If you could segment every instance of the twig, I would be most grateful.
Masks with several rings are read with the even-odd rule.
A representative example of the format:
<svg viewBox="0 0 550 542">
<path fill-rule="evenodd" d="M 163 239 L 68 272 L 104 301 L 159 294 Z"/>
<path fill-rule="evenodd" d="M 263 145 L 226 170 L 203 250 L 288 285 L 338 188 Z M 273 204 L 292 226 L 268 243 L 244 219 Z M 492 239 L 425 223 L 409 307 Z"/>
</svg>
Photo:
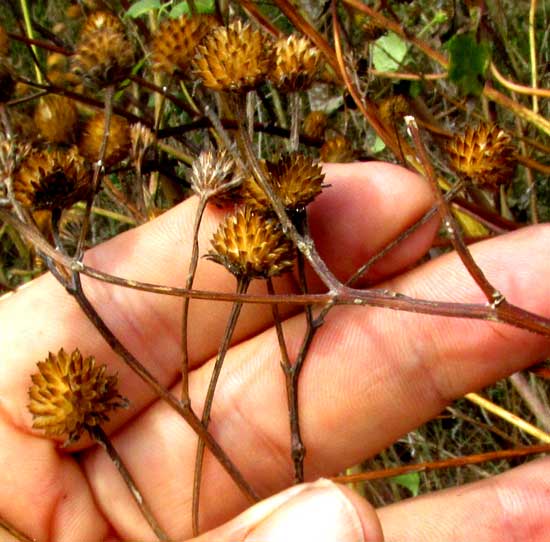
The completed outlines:
<svg viewBox="0 0 550 542">
<path fill-rule="evenodd" d="M 148 504 L 141 493 L 128 470 L 117 451 L 108 437 L 100 426 L 98 425 L 92 427 L 88 427 L 87 430 L 90 435 L 107 453 L 122 477 L 130 492 L 134 500 L 137 504 L 142 514 L 157 537 L 161 541 L 169 541 L 168 536 L 160 526 L 153 514 Z"/>
<path fill-rule="evenodd" d="M 526 378 L 522 373 L 518 372 L 508 378 L 518 393 L 523 399 L 531 411 L 535 416 L 546 432 L 550 432 L 550 412 L 548 409 L 534 392 Z"/>
<path fill-rule="evenodd" d="M 205 429 L 208 428 L 213 400 L 217 384 L 221 371 L 235 328 L 243 304 L 237 301 L 233 304 L 219 351 L 214 366 L 205 399 L 201 421 Z M 202 470 L 204 455 L 204 442 L 199 438 L 195 462 L 192 509 L 192 527 L 194 536 L 199 535 L 199 511 Z M 247 277 L 243 276 L 237 279 L 237 293 L 245 293 L 251 280 Z"/>
<path fill-rule="evenodd" d="M 537 7 L 537 0 L 530 0 L 529 19 L 529 50 L 530 58 L 531 80 L 531 85 L 534 91 L 537 89 L 537 67 L 538 67 L 536 46 L 535 23 L 535 19 Z M 538 104 L 538 98 L 536 94 L 533 94 L 532 99 L 532 109 L 534 113 L 538 113 L 539 109 Z"/>
</svg>

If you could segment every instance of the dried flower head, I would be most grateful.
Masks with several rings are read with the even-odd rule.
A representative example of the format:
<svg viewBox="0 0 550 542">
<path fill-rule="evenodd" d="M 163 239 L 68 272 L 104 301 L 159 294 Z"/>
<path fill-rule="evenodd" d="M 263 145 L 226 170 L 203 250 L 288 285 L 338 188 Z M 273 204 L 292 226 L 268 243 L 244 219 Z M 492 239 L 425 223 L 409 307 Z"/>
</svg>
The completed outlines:
<svg viewBox="0 0 550 542">
<path fill-rule="evenodd" d="M 258 211 L 246 206 L 227 216 L 214 235 L 211 241 L 213 249 L 207 255 L 208 259 L 212 260 L 224 266 L 234 275 L 238 278 L 266 278 L 278 275 L 290 270 L 293 264 L 294 256 L 294 250 L 292 244 L 285 236 L 279 224 L 275 219 L 266 217 Z"/>
<path fill-rule="evenodd" d="M 341 135 L 338 134 L 333 137 L 326 139 L 320 150 L 320 157 L 323 162 L 330 163 L 345 163 L 354 161 L 355 155 L 351 141 Z"/>
<path fill-rule="evenodd" d="M 445 148 L 451 164 L 454 169 L 472 183 L 489 188 L 494 188 L 512 180 L 517 163 L 515 156 L 515 148 L 509 135 L 494 124 L 484 124 L 473 127 L 469 127 L 463 135 L 456 136 L 446 143 Z"/>
<path fill-rule="evenodd" d="M 380 101 L 378 105 L 381 118 L 387 122 L 395 122 L 399 120 L 404 116 L 410 113 L 410 106 L 406 98 L 400 94 L 388 97 Z"/>
<path fill-rule="evenodd" d="M 387 29 L 375 21 L 371 18 L 368 18 L 362 25 L 363 36 L 366 41 L 375 41 L 387 33 Z"/>
<path fill-rule="evenodd" d="M 108 421 L 108 413 L 116 408 L 127 407 L 128 403 L 118 392 L 116 375 L 106 375 L 106 365 L 97 366 L 93 357 L 84 358 L 78 349 L 69 354 L 61 348 L 57 355 L 50 353 L 45 360 L 37 363 L 39 371 L 31 376 L 33 384 L 29 389 L 30 401 L 28 407 L 33 416 L 33 428 L 44 430 L 47 436 L 69 435 L 65 444 L 71 443 L 79 439 L 83 431 Z"/>
<path fill-rule="evenodd" d="M 204 197 L 209 198 L 214 197 L 219 200 L 220 196 L 237 189 L 241 184 L 243 179 L 243 175 L 237 171 L 235 162 L 228 151 L 224 149 L 220 151 L 209 150 L 201 152 L 199 156 L 193 161 L 191 173 L 189 177 L 189 181 L 192 189 L 199 197 Z"/>
<path fill-rule="evenodd" d="M 107 167 L 112 166 L 127 157 L 131 147 L 130 128 L 128 121 L 123 117 L 116 115 L 112 115 L 109 130 L 103 163 Z M 90 161 L 94 162 L 98 160 L 105 130 L 105 116 L 104 112 L 100 111 L 94 114 L 86 123 L 83 129 L 79 145 L 80 153 Z"/>
<path fill-rule="evenodd" d="M 277 162 L 266 162 L 266 168 L 267 176 L 272 187 L 286 209 L 290 211 L 304 208 L 322 191 L 324 176 L 320 165 L 307 156 L 295 153 L 282 156 Z M 271 210 L 271 205 L 264 191 L 253 177 L 247 177 L 241 189 L 241 194 L 244 201 L 251 206 L 267 211 Z"/>
<path fill-rule="evenodd" d="M 228 27 L 216 27 L 204 40 L 202 44 L 198 46 L 198 54 L 195 58 L 194 63 L 195 72 L 202 80 L 205 86 L 218 91 L 245 92 L 259 86 L 267 77 L 271 70 L 273 61 L 273 51 L 272 44 L 264 34 L 258 30 L 254 30 L 248 23 L 243 25 L 240 20 L 232 22 Z"/>
<path fill-rule="evenodd" d="M 3 57 L 7 57 L 9 53 L 9 38 L 6 31 L 4 27 L 0 25 L 0 56 Z"/>
<path fill-rule="evenodd" d="M 289 37 L 278 40 L 275 44 L 275 67 L 270 77 L 275 86 L 284 91 L 291 92 L 289 91 L 307 90 L 312 84 L 320 64 L 321 58 L 320 50 L 313 46 L 307 38 L 291 35 Z"/>
<path fill-rule="evenodd" d="M 87 84 L 93 87 L 102 87 L 113 84 L 123 79 L 129 74 L 134 62 L 134 51 L 132 45 L 125 35 L 120 21 L 112 15 L 106 12 L 91 14 L 83 28 L 72 60 L 74 72 L 81 76 Z"/>
<path fill-rule="evenodd" d="M 328 116 L 324 111 L 312 111 L 308 114 L 306 116 L 303 122 L 303 133 L 308 136 L 314 138 L 322 138 L 325 132 L 328 122 Z"/>
<path fill-rule="evenodd" d="M 162 22 L 154 36 L 151 45 L 153 68 L 158 71 L 170 74 L 177 73 L 182 75 L 188 72 L 198 46 L 213 27 L 218 25 L 216 18 L 210 15 L 199 15 L 192 16 L 184 15 L 177 19 L 168 19 Z"/>
<path fill-rule="evenodd" d="M 78 118 L 77 108 L 73 100 L 63 96 L 55 95 L 48 95 L 38 100 L 34 114 L 34 121 L 37 128 L 43 138 L 52 143 L 71 143 L 74 138 L 74 133 Z"/>
<path fill-rule="evenodd" d="M 34 210 L 45 209 L 57 209 L 68 208 L 77 202 L 87 198 L 91 189 L 91 174 L 83 157 L 78 153 L 78 149 L 73 146 L 67 150 L 63 149 L 43 150 L 35 149 L 29 153 L 19 166 L 14 176 L 14 195 L 21 204 Z"/>
</svg>

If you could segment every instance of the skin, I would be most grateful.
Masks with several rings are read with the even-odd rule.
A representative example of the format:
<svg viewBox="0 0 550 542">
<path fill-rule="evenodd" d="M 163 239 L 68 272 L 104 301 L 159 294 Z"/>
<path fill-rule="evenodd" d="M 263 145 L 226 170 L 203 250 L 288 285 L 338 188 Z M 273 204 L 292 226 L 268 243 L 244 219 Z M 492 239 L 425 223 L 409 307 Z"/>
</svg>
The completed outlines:
<svg viewBox="0 0 550 542">
<path fill-rule="evenodd" d="M 245 306 L 218 385 L 210 429 L 264 500 L 252 508 L 210 454 L 205 455 L 201 513 L 202 540 L 334 540 L 354 542 L 364 540 L 471 541 L 543 540 L 550 524 L 548 459 L 538 460 L 494 478 L 375 510 L 358 496 L 319 477 L 331 475 L 379 451 L 442 410 L 452 400 L 549 356 L 550 339 L 496 323 L 426 316 L 379 309 L 344 307 L 334 309 L 315 339 L 300 381 L 300 402 L 308 484 L 287 489 L 292 481 L 284 381 L 269 307 Z M 109 459 L 85 437 L 69 450 L 31 430 L 32 420 L 26 408 L 30 375 L 48 352 L 77 347 L 118 373 L 121 393 L 132 401 L 130 409 L 115 411 L 106 429 L 160 522 L 174 541 L 191 537 L 191 490 L 197 437 L 171 409 L 158 401 L 144 384 L 113 354 L 73 301 L 48 274 L 0 300 L 1 359 L 0 378 L 0 488 L 0 515 L 40 542 L 146 540 L 155 539 Z M 433 199 L 425 181 L 395 165 L 370 163 L 326 166 L 327 180 L 331 185 L 310 207 L 311 229 L 319 251 L 341 280 L 428 209 Z M 123 289 L 84 278 L 85 291 L 118 337 L 164 384 L 178 394 L 179 343 L 181 300 Z M 86 256 L 87 264 L 124 277 L 177 286 L 185 282 L 195 202 L 192 198 L 152 222 L 92 249 Z M 550 227 L 536 226 L 475 245 L 471 250 L 490 280 L 513 304 L 550 317 L 550 262 L 544 249 L 550 243 Z M 368 280 L 409 295 L 430 299 L 483 303 L 483 296 L 453 253 L 407 271 L 428 249 L 438 224 L 431 221 L 375 266 Z M 217 347 L 230 308 L 229 304 L 192 301 L 190 316 L 191 400 L 199 415 Z M 221 267 L 202 258 L 195 285 L 199 289 L 234 291 L 234 279 Z M 296 353 L 304 327 L 303 316 L 286 311 L 284 328 L 291 356 Z M 201 235 L 202 254 L 223 212 L 209 208 Z M 277 280 L 276 291 L 294 291 L 296 279 L 289 275 Z M 251 291 L 264 292 L 265 286 L 257 281 Z M 311 275 L 314 290 L 322 287 Z"/>
</svg>

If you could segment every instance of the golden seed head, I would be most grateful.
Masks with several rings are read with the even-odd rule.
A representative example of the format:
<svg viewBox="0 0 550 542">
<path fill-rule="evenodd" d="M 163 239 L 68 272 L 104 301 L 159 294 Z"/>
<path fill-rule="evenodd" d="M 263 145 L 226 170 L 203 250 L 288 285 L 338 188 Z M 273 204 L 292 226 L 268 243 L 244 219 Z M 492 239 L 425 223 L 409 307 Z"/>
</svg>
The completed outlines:
<svg viewBox="0 0 550 542">
<path fill-rule="evenodd" d="M 80 36 L 83 37 L 98 31 L 106 31 L 120 33 L 124 34 L 124 28 L 121 22 L 117 16 L 107 11 L 100 10 L 92 13 L 88 16 L 80 31 Z"/>
<path fill-rule="evenodd" d="M 7 57 L 9 53 L 9 38 L 6 31 L 4 27 L 0 25 L 0 57 Z"/>
<path fill-rule="evenodd" d="M 324 176 L 320 165 L 307 156 L 295 153 L 282 156 L 276 163 L 267 162 L 265 166 L 268 178 L 274 191 L 288 211 L 299 210 L 306 206 L 322 191 Z M 248 204 L 264 211 L 270 211 L 272 207 L 265 193 L 254 178 L 250 176 L 245 179 L 241 191 L 242 198 Z"/>
<path fill-rule="evenodd" d="M 131 147 L 130 128 L 128 121 L 123 117 L 116 115 L 112 115 L 109 130 L 103 163 L 107 167 L 114 165 L 127 157 Z M 104 135 L 104 130 L 105 116 L 103 111 L 98 111 L 85 123 L 79 145 L 80 153 L 91 162 L 95 162 L 99 159 L 99 155 Z"/>
<path fill-rule="evenodd" d="M 194 60 L 194 70 L 206 87 L 219 91 L 245 92 L 253 89 L 260 85 L 267 77 L 271 70 L 273 62 L 273 48 L 271 43 L 265 35 L 258 30 L 254 30 L 248 23 L 244 25 L 238 20 L 225 27 L 216 27 L 204 40 L 202 44 L 198 46 L 198 53 Z"/>
<path fill-rule="evenodd" d="M 44 430 L 45 434 L 50 437 L 68 435 L 66 445 L 79 439 L 83 431 L 108 421 L 108 413 L 116 408 L 127 407 L 128 403 L 117 391 L 117 375 L 106 375 L 106 365 L 97 366 L 93 357 L 84 358 L 78 349 L 69 354 L 62 349 L 56 355 L 51 352 L 45 360 L 37 363 L 38 372 L 31 376 L 33 384 L 29 389 L 29 410 L 33 416 L 33 428 Z"/>
<path fill-rule="evenodd" d="M 337 134 L 337 135 L 326 140 L 320 150 L 321 161 L 328 163 L 345 163 L 354 161 L 355 157 L 355 154 L 352 147 L 352 143 L 344 136 Z"/>
<path fill-rule="evenodd" d="M 90 15 L 83 28 L 72 61 L 74 72 L 82 77 L 87 84 L 94 87 L 103 87 L 117 82 L 123 79 L 129 74 L 134 62 L 134 51 L 132 45 L 125 35 L 121 24 L 116 17 L 106 12 L 101 12 Z"/>
<path fill-rule="evenodd" d="M 214 235 L 211 241 L 213 249 L 207 254 L 208 258 L 222 265 L 238 278 L 266 278 L 278 275 L 290 270 L 293 264 L 294 252 L 292 244 L 285 236 L 277 220 L 266 217 L 258 211 L 247 206 L 239 209 L 227 216 Z"/>
<path fill-rule="evenodd" d="M 400 120 L 404 116 L 410 113 L 410 106 L 406 98 L 402 95 L 394 95 L 381 100 L 378 104 L 380 115 L 385 122 L 396 121 Z"/>
<path fill-rule="evenodd" d="M 517 163 L 515 156 L 515 148 L 511 141 L 510 136 L 496 125 L 483 123 L 475 127 L 469 127 L 463 135 L 455 136 L 444 145 L 452 167 L 469 181 L 482 187 L 493 188 L 512 180 Z"/>
<path fill-rule="evenodd" d="M 212 28 L 218 25 L 216 18 L 210 15 L 198 15 L 192 16 L 184 15 L 177 19 L 168 19 L 163 22 L 154 36 L 151 45 L 153 68 L 157 71 L 163 72 L 171 75 L 175 72 L 184 74 L 188 72 L 195 54 L 197 47 Z"/>
<path fill-rule="evenodd" d="M 275 44 L 275 66 L 271 76 L 272 81 L 276 87 L 286 92 L 302 90 L 306 90 L 311 86 L 316 75 L 321 61 L 321 55 L 320 50 L 313 46 L 307 38 L 292 35 L 288 37 L 278 40 Z"/>
<path fill-rule="evenodd" d="M 303 133 L 308 136 L 314 138 L 323 138 L 328 122 L 328 118 L 327 114 L 322 111 L 311 111 L 305 118 L 303 122 Z"/>
<path fill-rule="evenodd" d="M 77 108 L 73 100 L 63 96 L 55 95 L 47 95 L 39 100 L 36 106 L 34 114 L 34 121 L 37 128 L 41 135 L 48 141 L 54 143 L 71 143 L 74 138 L 74 133 L 78 118 Z"/>
<path fill-rule="evenodd" d="M 201 152 L 199 156 L 193 161 L 191 173 L 189 177 L 189 181 L 192 189 L 199 197 L 218 197 L 228 192 L 238 188 L 242 182 L 243 176 L 237 171 L 235 162 L 228 151 L 224 149 L 220 151 L 209 150 Z"/>
<path fill-rule="evenodd" d="M 78 149 L 74 146 L 67 150 L 63 149 L 43 150 L 33 149 L 21 163 L 15 174 L 13 184 L 15 197 L 21 204 L 34 210 L 68 208 L 78 201 L 86 199 L 91 188 L 91 174 L 83 157 L 78 153 Z"/>
</svg>

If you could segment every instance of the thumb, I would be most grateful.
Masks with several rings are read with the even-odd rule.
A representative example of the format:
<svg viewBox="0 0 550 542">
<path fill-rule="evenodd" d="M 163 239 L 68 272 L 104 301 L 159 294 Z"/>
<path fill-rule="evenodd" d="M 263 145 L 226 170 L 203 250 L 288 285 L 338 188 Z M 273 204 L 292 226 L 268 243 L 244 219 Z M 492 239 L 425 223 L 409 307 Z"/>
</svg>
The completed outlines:
<svg viewBox="0 0 550 542">
<path fill-rule="evenodd" d="M 218 542 L 340 542 L 381 542 L 383 538 L 382 529 L 374 509 L 363 499 L 351 490 L 327 480 L 323 479 L 314 483 L 298 485 L 289 489 L 255 505 L 229 522 L 191 541 L 202 542 L 214 540 Z"/>
</svg>

